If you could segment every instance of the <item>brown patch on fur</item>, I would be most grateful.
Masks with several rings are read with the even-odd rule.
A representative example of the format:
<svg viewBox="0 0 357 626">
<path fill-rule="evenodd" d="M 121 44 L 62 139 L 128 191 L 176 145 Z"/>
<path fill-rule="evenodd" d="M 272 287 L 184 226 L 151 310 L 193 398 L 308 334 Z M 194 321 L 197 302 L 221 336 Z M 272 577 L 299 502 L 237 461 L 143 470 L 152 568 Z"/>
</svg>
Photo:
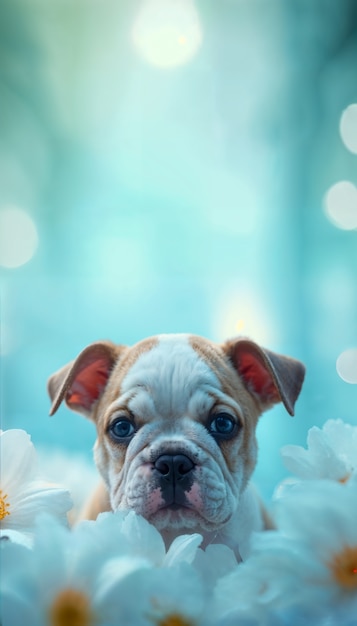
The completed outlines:
<svg viewBox="0 0 357 626">
<path fill-rule="evenodd" d="M 265 531 L 266 530 L 274 530 L 276 529 L 276 525 L 274 523 L 272 518 L 269 513 L 266 509 L 263 503 L 263 502 L 260 501 L 260 509 L 263 521 Z"/>
<path fill-rule="evenodd" d="M 151 350 L 158 342 L 158 337 L 152 337 L 143 340 L 131 347 L 126 347 L 113 368 L 104 392 L 94 408 L 93 413 L 91 417 L 96 424 L 97 434 L 97 439 L 94 448 L 94 455 L 97 466 L 105 482 L 109 480 L 107 473 L 111 462 L 109 450 L 114 444 L 107 441 L 106 431 L 111 413 L 108 412 L 108 408 L 120 397 L 122 383 L 131 368 L 137 360 L 142 354 Z M 115 473 L 119 474 L 125 462 L 127 445 L 115 444 L 116 455 L 115 464 Z"/>
<path fill-rule="evenodd" d="M 99 418 L 102 407 L 107 406 L 115 401 L 121 394 L 121 384 L 131 368 L 141 355 L 151 350 L 158 342 L 158 337 L 150 337 L 139 342 L 131 347 L 127 347 L 114 367 L 112 371 L 105 390 L 96 408 L 96 420 Z"/>
<path fill-rule="evenodd" d="M 221 382 L 223 392 L 237 401 L 242 408 L 245 415 L 248 410 L 250 417 L 258 418 L 261 412 L 261 409 L 258 404 L 247 390 L 241 380 L 233 364 L 222 347 L 207 340 L 203 340 L 197 336 L 190 336 L 190 342 L 192 347 L 207 364 Z"/>
<path fill-rule="evenodd" d="M 100 482 L 94 491 L 91 495 L 89 499 L 85 504 L 81 512 L 77 521 L 84 520 L 95 520 L 101 512 L 112 511 L 108 492 L 103 481 Z"/>
<path fill-rule="evenodd" d="M 254 433 L 259 416 L 262 412 L 258 404 L 252 396 L 246 389 L 235 369 L 233 364 L 230 360 L 222 347 L 201 337 L 192 335 L 189 339 L 192 347 L 207 364 L 217 377 L 221 384 L 223 392 L 236 401 L 242 411 L 243 425 L 241 436 L 243 440 L 239 452 L 240 458 L 242 458 L 247 469 L 247 475 L 250 475 L 255 466 L 255 459 L 251 459 L 251 452 L 248 445 L 255 436 Z M 225 459 L 227 466 L 233 472 L 238 460 L 232 453 L 232 448 L 235 444 L 235 439 L 220 442 L 220 447 Z"/>
</svg>

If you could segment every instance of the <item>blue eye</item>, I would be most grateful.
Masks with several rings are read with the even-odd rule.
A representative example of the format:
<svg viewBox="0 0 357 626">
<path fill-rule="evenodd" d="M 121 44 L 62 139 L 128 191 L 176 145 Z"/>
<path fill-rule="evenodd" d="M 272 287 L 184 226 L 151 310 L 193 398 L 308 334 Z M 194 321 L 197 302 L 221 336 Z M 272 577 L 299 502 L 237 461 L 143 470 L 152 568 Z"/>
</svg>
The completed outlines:
<svg viewBox="0 0 357 626">
<path fill-rule="evenodd" d="M 125 418 L 120 418 L 113 422 L 109 428 L 109 431 L 112 437 L 117 440 L 126 439 L 134 434 L 135 428 L 133 424 L 129 419 Z"/>
<path fill-rule="evenodd" d="M 209 425 L 209 429 L 210 433 L 214 436 L 223 437 L 228 437 L 234 433 L 236 429 L 237 425 L 235 420 L 227 413 L 221 412 L 223 413 L 216 414 Z"/>
</svg>

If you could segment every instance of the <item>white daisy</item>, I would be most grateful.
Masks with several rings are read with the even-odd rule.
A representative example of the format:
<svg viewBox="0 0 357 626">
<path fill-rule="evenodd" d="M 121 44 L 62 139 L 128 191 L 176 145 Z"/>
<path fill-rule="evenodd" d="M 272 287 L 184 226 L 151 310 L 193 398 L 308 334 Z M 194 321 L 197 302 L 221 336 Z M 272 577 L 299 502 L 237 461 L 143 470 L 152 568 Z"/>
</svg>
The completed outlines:
<svg viewBox="0 0 357 626">
<path fill-rule="evenodd" d="M 216 611 L 229 614 L 242 609 L 253 615 L 264 616 L 267 611 L 289 609 L 295 606 L 316 615 L 316 621 L 324 616 L 332 614 L 340 615 L 344 612 L 346 620 L 357 613 L 357 482 L 351 481 L 345 485 L 334 482 L 309 482 L 291 492 L 290 496 L 278 501 L 276 515 L 278 530 L 257 534 L 252 540 L 252 556 L 244 563 L 238 566 L 235 572 L 223 578 L 217 585 L 216 598 Z"/>
<path fill-rule="evenodd" d="M 72 502 L 68 491 L 53 485 L 37 479 L 37 455 L 29 436 L 24 430 L 13 429 L 0 432 L 0 446 L 1 450 L 0 471 L 0 529 L 2 537 L 6 536 L 15 540 L 23 534 L 28 537 L 28 533 L 32 531 L 37 515 L 42 512 L 48 512 L 66 523 L 66 513 L 71 508 Z"/>
<path fill-rule="evenodd" d="M 115 535 L 120 543 L 120 550 L 122 554 L 145 558 L 152 566 L 161 567 L 168 567 L 183 562 L 192 563 L 196 556 L 198 547 L 202 541 L 202 535 L 196 534 L 178 536 L 167 549 L 159 531 L 144 518 L 133 511 L 118 511 L 114 513 L 103 513 L 99 515 L 96 521 L 85 521 L 80 524 L 83 528 L 87 527 L 91 532 L 95 532 L 98 541 L 103 542 L 107 537 L 111 541 Z"/>
<path fill-rule="evenodd" d="M 172 567 L 155 568 L 138 570 L 125 578 L 119 588 L 113 588 L 108 600 L 114 599 L 114 595 L 119 603 L 117 624 L 125 626 L 208 626 L 212 624 L 208 607 L 208 591 L 200 577 L 191 565 L 186 562 Z"/>
<path fill-rule="evenodd" d="M 225 545 L 221 544 L 213 544 L 208 546 L 203 550 L 198 548 L 193 564 L 194 568 L 198 571 L 204 582 L 209 589 L 213 590 L 218 580 L 222 577 L 235 570 L 238 563 L 235 555 L 233 551 Z"/>
<path fill-rule="evenodd" d="M 282 448 L 281 452 L 284 464 L 289 471 L 302 480 L 321 479 L 330 479 L 345 482 L 351 478 L 357 477 L 357 427 L 346 423 L 340 420 L 328 420 L 321 429 L 315 426 L 308 431 L 307 442 L 307 449 L 296 445 L 287 445 Z"/>
<path fill-rule="evenodd" d="M 209 624 L 208 620 L 203 618 L 207 606 L 208 592 L 202 578 L 190 563 L 197 552 L 197 536 L 190 542 L 189 537 L 178 538 L 167 552 L 157 539 L 155 528 L 150 534 L 150 524 L 133 513 L 102 516 L 99 522 L 81 523 L 71 531 L 61 526 L 46 515 L 39 518 L 32 550 L 6 541 L 2 547 L 2 573 L 1 586 L 3 626 L 59 626 L 197 626 Z M 153 544 L 141 550 L 149 539 L 153 539 Z"/>
<path fill-rule="evenodd" d="M 103 575 L 109 576 L 122 568 L 121 558 L 125 553 L 129 561 L 132 558 L 144 558 L 149 566 L 138 571 L 128 572 L 127 578 L 123 579 L 119 588 L 112 588 L 120 605 L 120 613 L 123 624 L 137 626 L 150 624 L 150 626 L 190 626 L 209 625 L 210 611 L 206 612 L 208 595 L 219 577 L 236 567 L 237 562 L 233 552 L 225 546 L 215 545 L 210 546 L 204 551 L 198 548 L 203 538 L 198 534 L 178 536 L 167 549 L 160 533 L 147 520 L 131 511 L 118 511 L 114 513 L 102 513 L 95 522 L 81 522 L 80 527 L 95 535 L 95 542 L 101 545 L 114 537 L 121 557 L 114 558 L 103 568 Z"/>
<path fill-rule="evenodd" d="M 112 626 L 124 623 L 119 619 L 121 614 L 119 585 L 137 569 L 147 569 L 150 565 L 147 560 L 123 555 L 119 558 L 121 551 L 120 543 L 114 533 L 109 542 L 107 537 L 101 542 L 97 540 L 98 536 L 92 527 L 80 525 L 72 531 L 62 526 L 50 516 L 42 516 L 38 521 L 35 533 L 33 548 L 29 550 L 23 546 L 6 542 L 2 542 L 2 575 L 0 582 L 2 605 L 2 626 L 82 626 Z M 110 568 L 111 558 L 117 555 L 115 568 Z"/>
<path fill-rule="evenodd" d="M 214 626 L 356 626 L 356 621 L 354 616 L 348 616 L 343 612 L 331 612 L 327 615 L 318 616 L 315 611 L 310 611 L 296 606 L 291 608 L 275 611 L 267 611 L 263 614 L 255 617 L 251 614 L 243 611 L 239 611 L 216 621 Z"/>
</svg>

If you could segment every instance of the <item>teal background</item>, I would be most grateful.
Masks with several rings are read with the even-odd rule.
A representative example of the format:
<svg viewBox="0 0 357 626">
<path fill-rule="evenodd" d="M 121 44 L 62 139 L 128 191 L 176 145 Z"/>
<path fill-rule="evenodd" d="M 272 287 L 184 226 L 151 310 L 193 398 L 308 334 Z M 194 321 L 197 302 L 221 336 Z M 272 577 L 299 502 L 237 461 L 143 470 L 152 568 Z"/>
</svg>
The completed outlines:
<svg viewBox="0 0 357 626">
<path fill-rule="evenodd" d="M 327 219 L 322 202 L 327 189 L 340 179 L 357 183 L 357 155 L 346 150 L 338 130 L 342 111 L 357 100 L 357 3 L 353 0 L 270 0 L 198 0 L 193 4 L 203 37 L 196 54 L 182 66 L 158 67 L 143 58 L 131 39 L 133 24 L 145 3 L 134 0 L 2 0 L 0 22 L 1 67 L 0 72 L 0 210 L 13 205 L 26 210 L 36 225 L 40 243 L 30 262 L 15 269 L 2 268 L 2 343 L 1 396 L 2 428 L 25 428 L 39 448 L 81 451 L 89 457 L 96 433 L 92 424 L 64 407 L 51 419 L 45 381 L 51 373 L 70 360 L 90 342 L 104 338 L 130 344 L 152 334 L 167 332 L 192 332 L 220 341 L 242 332 L 269 348 L 304 360 L 308 375 L 293 419 L 279 406 L 263 416 L 258 427 L 260 453 L 255 482 L 267 498 L 285 473 L 278 453 L 285 443 L 305 443 L 308 428 L 336 417 L 356 424 L 357 386 L 343 381 L 336 372 L 336 359 L 344 350 L 357 346 L 357 230 L 340 230 Z"/>
</svg>

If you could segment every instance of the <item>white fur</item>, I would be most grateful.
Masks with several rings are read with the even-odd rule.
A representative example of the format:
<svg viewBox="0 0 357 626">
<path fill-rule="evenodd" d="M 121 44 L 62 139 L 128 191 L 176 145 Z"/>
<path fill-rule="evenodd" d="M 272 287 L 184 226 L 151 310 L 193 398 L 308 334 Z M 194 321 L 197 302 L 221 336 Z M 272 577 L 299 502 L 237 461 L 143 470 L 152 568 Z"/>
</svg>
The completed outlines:
<svg viewBox="0 0 357 626">
<path fill-rule="evenodd" d="M 185 414 L 192 405 L 192 397 L 197 407 L 202 403 L 208 402 L 201 390 L 212 388 L 216 391 L 221 389 L 220 382 L 208 365 L 202 360 L 190 344 L 187 335 L 175 334 L 173 335 L 160 335 L 158 342 L 151 350 L 142 354 L 134 364 L 124 379 L 122 385 L 122 393 L 131 392 L 137 387 L 135 396 L 129 401 L 129 406 L 133 413 L 144 417 L 149 410 L 161 416 L 167 415 L 176 416 Z M 155 405 L 148 407 L 149 397 L 154 399 Z"/>
</svg>

